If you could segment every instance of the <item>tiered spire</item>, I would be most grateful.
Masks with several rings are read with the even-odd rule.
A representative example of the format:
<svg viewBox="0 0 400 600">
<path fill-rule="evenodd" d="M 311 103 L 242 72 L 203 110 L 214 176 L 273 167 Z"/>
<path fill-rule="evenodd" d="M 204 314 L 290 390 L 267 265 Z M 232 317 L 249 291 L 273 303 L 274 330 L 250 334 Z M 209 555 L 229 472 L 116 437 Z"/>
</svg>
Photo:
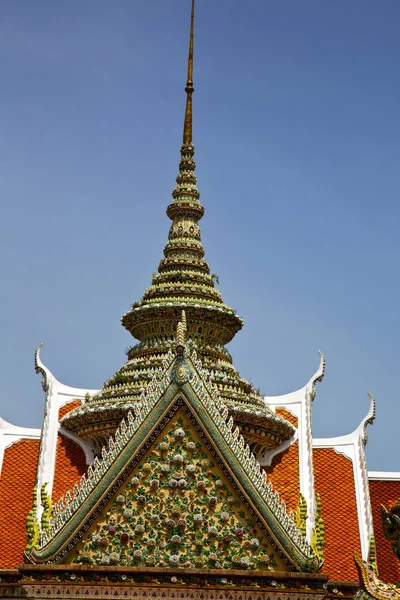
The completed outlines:
<svg viewBox="0 0 400 600">
<path fill-rule="evenodd" d="M 243 326 L 243 322 L 233 309 L 223 303 L 221 293 L 215 287 L 202 243 L 199 222 L 204 213 L 196 183 L 192 126 L 194 13 L 194 0 L 192 0 L 185 115 L 179 172 L 169 205 L 166 212 L 172 223 L 159 267 L 141 301 L 134 304 L 129 312 L 122 316 L 122 324 L 140 342 L 128 351 L 128 361 L 104 386 L 102 392 L 87 401 L 84 407 L 72 411 L 63 419 L 63 425 L 81 436 L 90 438 L 100 445 L 104 443 L 128 410 L 132 410 L 168 351 L 176 345 L 175 338 L 178 324 L 184 309 L 186 315 L 188 343 L 196 347 L 205 367 L 209 370 L 209 380 L 216 384 L 221 394 L 254 451 L 259 454 L 289 438 L 293 431 L 292 427 L 269 410 L 263 399 L 250 384 L 240 377 L 225 346 Z"/>
</svg>

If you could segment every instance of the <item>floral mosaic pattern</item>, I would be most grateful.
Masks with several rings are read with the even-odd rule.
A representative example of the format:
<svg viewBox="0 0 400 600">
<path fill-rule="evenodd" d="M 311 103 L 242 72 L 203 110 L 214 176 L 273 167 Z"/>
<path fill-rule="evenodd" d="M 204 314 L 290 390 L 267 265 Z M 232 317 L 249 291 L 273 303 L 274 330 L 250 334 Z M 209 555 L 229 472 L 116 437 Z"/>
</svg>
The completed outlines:
<svg viewBox="0 0 400 600">
<path fill-rule="evenodd" d="M 258 569 L 271 570 L 274 566 L 286 570 L 280 559 L 274 556 L 265 537 L 227 484 L 225 479 L 183 413 L 178 412 L 178 416 L 136 469 L 134 475 L 115 497 L 80 546 L 73 561 L 83 564 L 202 568 Z"/>
</svg>

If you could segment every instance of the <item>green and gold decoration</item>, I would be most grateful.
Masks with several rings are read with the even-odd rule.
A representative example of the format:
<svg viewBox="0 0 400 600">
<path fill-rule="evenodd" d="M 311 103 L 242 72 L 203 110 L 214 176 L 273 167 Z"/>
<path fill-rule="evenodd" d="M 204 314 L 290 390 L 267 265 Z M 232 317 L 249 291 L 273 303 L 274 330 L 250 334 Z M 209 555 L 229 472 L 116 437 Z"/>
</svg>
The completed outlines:
<svg viewBox="0 0 400 600">
<path fill-rule="evenodd" d="M 181 412 L 154 444 L 146 457 L 123 488 L 119 490 L 74 554 L 72 561 L 79 564 L 164 567 L 245 569 L 274 569 L 285 570 L 285 566 L 273 550 L 251 515 L 244 507 L 219 468 L 214 461 L 185 415 Z"/>
</svg>

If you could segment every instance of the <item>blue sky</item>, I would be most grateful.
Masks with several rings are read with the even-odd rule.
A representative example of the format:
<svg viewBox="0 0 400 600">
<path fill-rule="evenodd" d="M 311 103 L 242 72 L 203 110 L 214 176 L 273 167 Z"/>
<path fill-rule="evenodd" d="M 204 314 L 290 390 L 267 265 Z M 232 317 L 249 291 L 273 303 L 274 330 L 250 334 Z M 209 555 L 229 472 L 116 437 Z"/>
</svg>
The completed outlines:
<svg viewBox="0 0 400 600">
<path fill-rule="evenodd" d="M 399 121 L 400 4 L 396 0 L 337 2 L 330 1 L 196 0 L 194 127 L 198 184 L 206 214 L 200 225 L 211 270 L 219 275 L 223 298 L 245 319 L 245 327 L 228 346 L 241 373 L 268 395 L 290 392 L 304 385 L 318 367 L 318 347 L 327 355 L 327 371 L 314 402 L 314 436 L 337 436 L 353 431 L 368 410 L 368 389 L 376 395 L 378 417 L 369 432 L 368 463 L 372 470 L 398 470 L 400 284 L 399 255 L 400 126 Z M 58 379 L 72 386 L 97 388 L 125 362 L 124 350 L 133 341 L 119 323 L 120 316 L 143 294 L 160 259 L 170 224 L 165 212 L 177 172 L 182 130 L 190 1 L 186 0 L 91 0 L 54 3 L 49 0 L 2 0 L 0 24 L 0 74 L 2 85 L 0 164 L 1 207 L 0 232 L 0 332 L 1 417 L 16 424 L 40 427 L 45 399 L 33 367 L 33 350 L 43 341 L 42 358 Z"/>
</svg>

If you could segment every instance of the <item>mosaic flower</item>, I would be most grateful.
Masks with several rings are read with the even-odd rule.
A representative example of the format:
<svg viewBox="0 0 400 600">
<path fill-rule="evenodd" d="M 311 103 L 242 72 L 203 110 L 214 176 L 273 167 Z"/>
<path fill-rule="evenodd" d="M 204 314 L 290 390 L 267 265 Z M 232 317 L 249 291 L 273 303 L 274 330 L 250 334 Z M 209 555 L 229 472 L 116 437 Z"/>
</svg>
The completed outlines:
<svg viewBox="0 0 400 600">
<path fill-rule="evenodd" d="M 162 464 L 160 468 L 160 469 L 163 473 L 167 473 L 170 472 L 170 466 L 167 464 Z"/>
<path fill-rule="evenodd" d="M 182 529 L 186 527 L 186 523 L 185 519 L 182 519 L 182 518 L 178 520 L 177 525 L 178 527 Z"/>
<path fill-rule="evenodd" d="M 173 462 L 178 465 L 183 463 L 184 458 L 183 457 L 181 454 L 177 454 L 173 456 Z"/>
<path fill-rule="evenodd" d="M 139 495 L 138 498 L 138 503 L 142 505 L 146 504 L 146 496 L 142 495 Z"/>
<path fill-rule="evenodd" d="M 145 463 L 143 466 L 143 470 L 144 472 L 149 473 L 152 469 L 150 464 L 149 463 Z"/>
<path fill-rule="evenodd" d="M 144 525 L 140 524 L 137 524 L 135 527 L 135 532 L 136 534 L 140 534 L 144 533 L 145 529 Z"/>
<path fill-rule="evenodd" d="M 169 562 L 171 566 L 177 566 L 179 563 L 179 556 L 177 555 L 171 555 L 169 559 Z"/>
<path fill-rule="evenodd" d="M 161 442 L 159 446 L 160 450 L 163 452 L 167 450 L 168 450 L 169 446 L 169 444 L 168 443 L 164 441 L 165 442 Z"/>
<path fill-rule="evenodd" d="M 189 441 L 186 445 L 187 450 L 191 451 L 195 450 L 196 446 L 195 442 Z"/>
<path fill-rule="evenodd" d="M 198 513 L 193 515 L 193 521 L 197 524 L 201 524 L 203 520 L 203 515 Z"/>
<path fill-rule="evenodd" d="M 141 558 L 142 558 L 142 550 L 138 549 L 134 550 L 133 556 L 138 559 Z"/>
<path fill-rule="evenodd" d="M 127 519 L 128 519 L 132 518 L 133 514 L 133 510 L 131 509 L 125 509 L 123 513 L 123 516 Z"/>
<path fill-rule="evenodd" d="M 116 502 L 120 504 L 124 504 L 125 502 L 125 496 L 121 494 L 122 495 L 118 495 L 116 499 Z"/>
<path fill-rule="evenodd" d="M 209 526 L 211 527 L 208 527 L 208 533 L 210 536 L 214 536 L 217 535 L 218 531 L 217 527 L 213 526 Z"/>
<path fill-rule="evenodd" d="M 146 561 L 146 565 L 150 566 L 154 566 L 155 564 L 155 558 L 154 556 L 150 556 L 148 557 L 147 557 Z"/>
<path fill-rule="evenodd" d="M 243 568 L 247 568 L 249 566 L 250 562 L 248 557 L 245 556 L 240 558 L 240 566 Z"/>
<path fill-rule="evenodd" d="M 186 469 L 187 473 L 192 474 L 196 471 L 196 469 L 195 465 L 191 464 L 190 464 L 188 465 L 187 465 Z"/>
<path fill-rule="evenodd" d="M 179 544 L 181 541 L 181 536 L 177 535 L 173 535 L 171 539 L 172 543 L 175 544 Z"/>
<path fill-rule="evenodd" d="M 151 479 L 150 485 L 151 489 L 155 490 L 158 489 L 159 485 L 159 481 L 155 479 L 153 479 L 152 481 Z"/>
<path fill-rule="evenodd" d="M 126 533 L 122 533 L 120 537 L 120 539 L 121 543 L 126 544 L 129 540 L 129 535 Z"/>
<path fill-rule="evenodd" d="M 223 522 L 227 522 L 228 521 L 230 516 L 228 512 L 222 512 L 220 516 L 220 520 Z"/>
<path fill-rule="evenodd" d="M 171 529 L 173 529 L 175 527 L 176 523 L 173 519 L 170 519 L 166 521 L 166 526 Z"/>
<path fill-rule="evenodd" d="M 117 527 L 114 525 L 110 525 L 108 528 L 108 530 L 111 535 L 115 535 L 116 531 L 117 531 Z"/>
<path fill-rule="evenodd" d="M 250 546 L 254 549 L 258 548 L 260 544 L 259 540 L 256 538 L 252 538 L 250 541 Z"/>
<path fill-rule="evenodd" d="M 131 479 L 131 483 L 133 487 L 137 487 L 140 483 L 140 479 L 138 477 L 134 477 Z"/>
<path fill-rule="evenodd" d="M 119 562 L 120 558 L 120 557 L 119 553 L 116 552 L 112 552 L 109 557 L 110 563 L 111 564 L 116 564 Z"/>
<path fill-rule="evenodd" d="M 159 515 L 154 513 L 152 515 L 151 513 L 150 519 L 153 524 L 155 524 L 159 523 L 160 519 Z"/>
<path fill-rule="evenodd" d="M 242 528 L 236 528 L 235 532 L 237 537 L 240 538 L 242 537 L 244 533 L 244 529 Z"/>
<path fill-rule="evenodd" d="M 109 555 L 103 555 L 101 558 L 101 564 L 104 565 L 109 565 L 110 563 L 110 559 Z"/>
<path fill-rule="evenodd" d="M 176 488 L 178 485 L 178 481 L 175 479 L 170 479 L 169 483 L 169 487 L 172 488 Z"/>
<path fill-rule="evenodd" d="M 179 440 L 183 440 L 185 436 L 185 431 L 181 428 L 179 428 L 175 430 L 173 434 L 175 438 L 175 439 Z"/>
<path fill-rule="evenodd" d="M 178 487 L 181 489 L 185 489 L 187 485 L 187 484 L 186 480 L 182 479 L 180 479 L 178 483 Z"/>
</svg>

